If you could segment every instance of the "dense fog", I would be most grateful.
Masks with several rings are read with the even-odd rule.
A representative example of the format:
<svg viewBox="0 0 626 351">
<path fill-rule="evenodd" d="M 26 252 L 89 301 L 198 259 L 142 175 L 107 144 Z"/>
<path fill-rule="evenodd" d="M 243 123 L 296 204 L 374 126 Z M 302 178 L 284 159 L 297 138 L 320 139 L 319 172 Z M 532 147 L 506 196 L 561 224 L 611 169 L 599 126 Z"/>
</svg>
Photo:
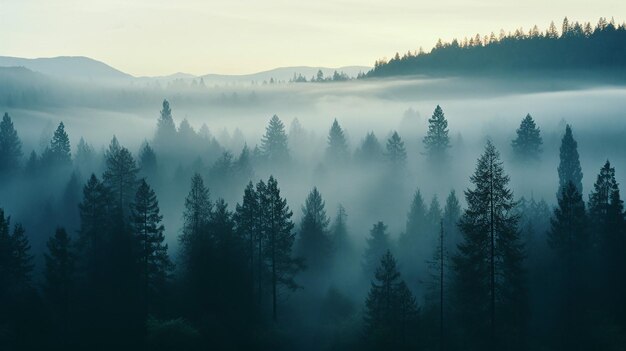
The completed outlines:
<svg viewBox="0 0 626 351">
<path fill-rule="evenodd" d="M 67 81 L 34 76 L 36 83 L 20 85 L 17 78 L 0 90 L 0 112 L 8 114 L 21 142 L 21 155 L 13 170 L 4 168 L 0 188 L 0 206 L 12 225 L 22 223 L 31 248 L 34 266 L 30 280 L 36 289 L 47 284 L 45 253 L 49 254 L 49 240 L 61 226 L 76 244 L 84 231 L 84 192 L 92 174 L 102 180 L 111 169 L 112 150 L 128 149 L 138 170 L 132 188 L 144 177 L 158 199 L 167 252 L 175 267 L 169 271 L 163 300 L 149 314 L 152 322 L 140 322 L 140 336 L 132 335 L 131 326 L 118 327 L 123 314 L 102 317 L 110 345 L 148 342 L 156 350 L 161 336 L 155 323 L 171 322 L 171 339 L 190 348 L 212 346 L 216 349 L 261 349 L 342 350 L 363 348 L 367 294 L 382 255 L 372 256 L 371 230 L 379 221 L 384 223 L 391 253 L 418 309 L 417 341 L 399 343 L 387 349 L 439 349 L 438 313 L 432 304 L 438 271 L 433 264 L 438 252 L 440 223 L 452 190 L 461 205 L 453 223 L 446 223 L 445 261 L 446 319 L 456 313 L 448 289 L 453 289 L 453 258 L 463 237 L 456 222 L 469 205 L 463 192 L 476 186 L 470 180 L 491 142 L 498 152 L 517 206 L 506 211 L 522 216 L 515 228 L 525 246 L 528 325 L 521 340 L 534 349 L 561 349 L 568 344 L 550 330 L 561 321 L 553 307 L 556 288 L 550 286 L 553 252 L 548 244 L 549 222 L 558 203 L 560 148 L 568 124 L 576 141 L 582 173 L 582 199 L 587 203 L 601 168 L 609 160 L 618 184 L 626 184 L 625 111 L 626 87 L 606 78 L 565 75 L 551 77 L 513 75 L 485 77 L 374 79 L 319 83 L 233 84 L 197 87 L 189 80 L 178 86 L 155 82 L 114 83 Z M 212 204 L 223 198 L 234 216 L 234 228 L 242 228 L 235 206 L 243 205 L 245 185 L 274 178 L 293 216 L 293 258 L 306 258 L 293 279 L 299 288 L 290 290 L 287 283 L 280 291 L 274 323 L 271 299 L 259 292 L 260 306 L 237 302 L 224 309 L 202 311 L 186 294 L 184 240 L 189 218 L 184 215 L 194 175 L 199 175 L 210 194 Z M 347 241 L 317 252 L 302 242 L 307 223 L 305 213 L 317 199 L 307 199 L 315 188 L 319 191 L 325 213 L 323 233 L 332 239 L 338 230 L 338 214 L 343 207 Z M 73 297 L 71 311 L 61 315 L 73 321 L 64 328 L 51 327 L 60 312 L 33 312 L 43 336 L 57 342 L 52 333 L 84 333 L 81 318 L 82 299 Z M 588 323 L 605 323 L 581 337 L 581 345 L 604 345 L 611 350 L 623 344 L 624 331 L 605 331 L 621 324 L 598 309 Z M 521 122 L 529 113 L 539 129 L 542 143 L 536 159 L 523 161 L 512 146 Z M 425 146 L 429 120 L 439 105 L 447 121 L 449 147 L 434 161 Z M 267 155 L 267 143 L 272 117 L 277 115 L 287 137 L 288 153 L 283 159 Z M 46 166 L 46 150 L 53 149 L 62 122 L 71 147 L 71 161 Z M 423 199 L 425 224 L 417 225 L 416 245 L 405 242 L 417 191 Z M 444 331 L 450 349 L 463 349 L 462 322 L 452 316 Z M 241 273 L 226 265 L 205 288 L 242 283 L 229 276 Z M 522 207 L 531 202 L 542 209 L 530 235 L 526 229 L 528 215 Z M 213 299 L 228 301 L 249 298 L 220 287 Z M 387 144 L 399 136 L 407 155 L 395 159 Z M 0 326 L 9 335 L 35 335 L 6 323 Z M 94 339 L 62 341 L 66 347 L 85 347 Z M 169 107 L 176 130 L 168 133 L 163 124 Z M 335 145 L 331 128 L 336 120 L 334 135 L 344 135 L 347 148 Z M 379 148 L 363 142 L 371 131 L 377 139 Z M 154 150 L 153 158 L 145 155 L 146 144 Z M 515 349 L 507 338 L 501 349 Z M 36 304 L 47 304 L 45 292 Z M 38 340 L 18 343 L 37 345 Z M 117 304 L 116 297 L 106 303 Z M 260 312 L 241 312 L 246 308 Z"/>
</svg>

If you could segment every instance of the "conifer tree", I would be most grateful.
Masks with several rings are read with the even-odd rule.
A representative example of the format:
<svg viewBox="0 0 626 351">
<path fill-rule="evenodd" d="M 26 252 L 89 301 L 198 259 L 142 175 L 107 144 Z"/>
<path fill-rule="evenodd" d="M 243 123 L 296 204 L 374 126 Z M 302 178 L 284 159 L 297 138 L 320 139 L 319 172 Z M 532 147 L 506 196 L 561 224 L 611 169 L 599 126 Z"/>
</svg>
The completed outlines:
<svg viewBox="0 0 626 351">
<path fill-rule="evenodd" d="M 137 187 L 137 181 L 136 177 L 139 170 L 136 165 L 135 161 L 128 149 L 122 147 L 114 136 L 105 155 L 106 159 L 106 169 L 103 175 L 103 182 L 110 190 L 115 202 L 119 214 L 127 214 L 129 210 L 130 205 L 133 201 Z"/>
<path fill-rule="evenodd" d="M 318 272 L 323 271 L 329 267 L 332 248 L 329 231 L 328 229 L 330 221 L 326 214 L 324 201 L 316 186 L 307 197 L 305 203 L 302 207 L 303 216 L 300 224 L 299 241 L 299 255 L 304 259 L 309 271 Z"/>
<path fill-rule="evenodd" d="M 289 155 L 288 140 L 284 125 L 277 115 L 274 115 L 270 120 L 266 129 L 265 135 L 263 136 L 261 144 L 261 150 L 263 155 L 269 162 L 273 163 L 282 164 L 288 161 L 290 157 Z"/>
<path fill-rule="evenodd" d="M 292 254 L 292 249 L 295 239 L 295 234 L 292 232 L 294 225 L 291 219 L 293 214 L 288 207 L 286 199 L 281 197 L 276 179 L 271 175 L 265 189 L 265 194 L 262 199 L 261 205 L 264 210 L 263 219 L 263 225 L 266 232 L 266 238 L 267 242 L 265 246 L 264 259 L 267 260 L 270 273 L 270 284 L 272 291 L 272 315 L 275 322 L 277 319 L 277 309 L 279 289 L 282 287 L 291 291 L 296 290 L 299 286 L 294 279 L 296 274 L 303 269 L 302 259 L 294 258 Z"/>
<path fill-rule="evenodd" d="M 244 191 L 243 199 L 241 204 L 237 204 L 233 218 L 235 223 L 235 229 L 239 237 L 243 242 L 245 246 L 245 255 L 248 266 L 250 291 L 254 291 L 261 276 L 260 272 L 262 268 L 257 269 L 257 266 L 262 267 L 262 254 L 258 254 L 257 248 L 262 248 L 263 234 L 261 230 L 260 219 L 261 209 L 259 205 L 259 196 L 250 180 Z"/>
<path fill-rule="evenodd" d="M 157 123 L 157 128 L 154 140 L 154 144 L 158 147 L 159 152 L 165 150 L 172 151 L 171 148 L 176 145 L 177 133 L 176 127 L 172 117 L 172 113 L 169 102 L 165 99 L 162 104 L 162 109 L 160 112 L 160 116 Z"/>
<path fill-rule="evenodd" d="M 12 246 L 12 272 L 13 278 L 17 284 L 23 287 L 29 286 L 34 265 L 33 261 L 34 257 L 30 253 L 31 247 L 28 238 L 22 225 L 18 223 L 14 227 L 13 234 L 11 238 Z"/>
<path fill-rule="evenodd" d="M 579 155 L 577 149 L 577 142 L 574 140 L 572 130 L 569 124 L 568 124 L 560 146 L 560 162 L 558 167 L 559 181 L 559 190 L 565 186 L 570 182 L 574 184 L 578 192 L 582 195 L 582 181 L 583 175 L 579 159 Z"/>
<path fill-rule="evenodd" d="M 446 203 L 444 208 L 443 219 L 444 232 L 446 233 L 446 241 L 447 243 L 446 248 L 448 252 L 455 252 L 457 246 L 460 242 L 460 233 L 458 227 L 458 222 L 461 216 L 461 208 L 455 191 L 451 189 L 451 191 L 446 199 Z"/>
<path fill-rule="evenodd" d="M 518 217 L 511 212 L 515 205 L 511 191 L 507 186 L 510 178 L 504 173 L 499 154 L 489 140 L 482 156 L 478 160 L 476 170 L 470 179 L 474 187 L 465 192 L 468 208 L 464 211 L 459 224 L 464 237 L 453 260 L 456 277 L 455 288 L 460 317 L 467 332 L 476 338 L 467 341 L 478 347 L 489 347 L 494 350 L 503 347 L 508 348 L 522 341 L 518 337 L 524 329 L 526 310 L 526 297 L 524 271 L 523 267 L 524 251 L 517 229 Z"/>
<path fill-rule="evenodd" d="M 543 142 L 540 133 L 540 129 L 536 126 L 535 122 L 530 114 L 528 114 L 522 121 L 519 128 L 516 132 L 518 136 L 512 142 L 512 147 L 516 158 L 521 161 L 535 161 L 539 160 L 542 149 L 541 147 Z"/>
<path fill-rule="evenodd" d="M 0 124 L 0 177 L 16 171 L 20 165 L 22 154 L 22 145 L 17 133 L 13 125 L 13 123 L 8 113 L 5 113 Z"/>
<path fill-rule="evenodd" d="M 448 156 L 447 154 L 447 150 L 450 146 L 448 124 L 443 111 L 439 105 L 437 105 L 433 113 L 432 117 L 428 119 L 429 125 L 427 134 L 424 138 L 423 141 L 427 156 L 431 162 L 445 162 Z"/>
<path fill-rule="evenodd" d="M 244 146 L 236 161 L 235 161 L 233 166 L 236 174 L 238 178 L 244 182 L 249 181 L 254 177 L 254 170 L 252 164 L 252 159 L 250 151 L 246 143 Z"/>
<path fill-rule="evenodd" d="M 133 204 L 131 206 L 131 225 L 136 245 L 136 251 L 135 256 L 139 270 L 143 293 L 143 300 L 148 305 L 146 312 L 152 310 L 155 299 L 159 297 L 162 293 L 167 279 L 168 273 L 172 268 L 172 264 L 167 253 L 168 247 L 164 242 L 165 238 L 164 233 L 164 227 L 162 223 L 163 216 L 160 214 L 159 205 L 156 195 L 144 179 L 142 179 L 137 190 Z"/>
<path fill-rule="evenodd" d="M 386 153 L 385 155 L 389 163 L 396 169 L 402 168 L 406 166 L 406 157 L 407 157 L 405 148 L 404 143 L 396 131 L 392 135 L 388 140 L 386 146 Z"/>
<path fill-rule="evenodd" d="M 45 151 L 42 157 L 47 165 L 55 167 L 60 167 L 69 166 L 71 163 L 71 150 L 69 138 L 65 130 L 63 122 L 61 122 L 54 133 L 49 146 Z"/>
<path fill-rule="evenodd" d="M 409 335 L 414 336 L 417 321 L 418 311 L 415 298 L 401 278 L 394 259 L 388 249 L 380 258 L 375 273 L 375 281 L 372 281 L 366 302 L 365 321 L 365 332 L 374 349 L 387 348 L 397 350 L 407 349 L 411 344 L 408 340 Z"/>
<path fill-rule="evenodd" d="M 349 154 L 347 141 L 345 137 L 344 132 L 336 119 L 335 119 L 330 129 L 328 139 L 328 145 L 326 151 L 326 158 L 332 163 L 341 163 L 347 161 Z"/>
<path fill-rule="evenodd" d="M 382 222 L 380 221 L 375 223 L 370 231 L 370 236 L 367 240 L 367 246 L 364 254 L 363 269 L 365 276 L 368 277 L 375 273 L 378 264 L 383 256 L 390 248 L 390 244 L 389 237 L 386 231 L 388 227 Z"/>
<path fill-rule="evenodd" d="M 331 237 L 332 247 L 337 255 L 345 255 L 350 249 L 350 241 L 349 241 L 347 225 L 346 223 L 347 215 L 345 208 L 341 205 L 339 205 L 338 209 L 331 228 Z"/>
<path fill-rule="evenodd" d="M 44 289 L 47 299 L 54 307 L 54 311 L 58 318 L 57 322 L 63 324 L 63 337 L 67 339 L 69 330 L 70 306 L 74 298 L 75 280 L 75 271 L 76 257 L 72 247 L 72 241 L 64 228 L 60 227 L 56 229 L 54 236 L 50 237 L 47 243 L 48 253 L 44 253 L 45 261 L 45 272 L 44 270 L 45 282 Z"/>
<path fill-rule="evenodd" d="M 142 173 L 152 179 L 156 176 L 157 172 L 157 159 L 156 154 L 154 150 L 147 141 L 142 147 L 139 154 L 139 167 Z"/>
<path fill-rule="evenodd" d="M 107 234 L 109 225 L 109 214 L 110 192 L 93 173 L 83 188 L 83 199 L 79 206 L 81 225 L 79 232 L 78 243 L 78 247 L 81 254 L 81 267 L 85 272 L 89 281 L 93 283 L 97 281 L 101 272 L 103 248 L 108 240 Z"/>
<path fill-rule="evenodd" d="M 427 232 L 429 225 L 429 221 L 427 208 L 425 204 L 419 188 L 414 194 L 409 211 L 407 215 L 407 220 L 405 230 L 401 235 L 399 239 L 402 257 L 412 257 L 418 252 L 422 253 L 425 248 L 423 244 L 428 241 Z"/>
<path fill-rule="evenodd" d="M 428 232 L 432 234 L 439 233 L 439 228 L 441 219 L 443 215 L 439 201 L 436 195 L 432 199 L 429 208 L 427 216 L 428 220 Z"/>
<path fill-rule="evenodd" d="M 383 150 L 381 145 L 377 138 L 373 132 L 369 132 L 366 136 L 361 145 L 355 152 L 355 159 L 365 164 L 370 164 L 375 163 L 379 161 L 383 158 Z"/>
</svg>

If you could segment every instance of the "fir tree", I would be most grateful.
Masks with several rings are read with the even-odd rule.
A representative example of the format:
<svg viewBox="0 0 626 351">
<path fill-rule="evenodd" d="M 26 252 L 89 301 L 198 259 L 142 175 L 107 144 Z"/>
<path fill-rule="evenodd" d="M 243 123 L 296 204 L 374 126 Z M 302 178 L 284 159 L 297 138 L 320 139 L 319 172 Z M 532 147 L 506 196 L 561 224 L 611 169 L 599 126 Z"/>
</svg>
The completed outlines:
<svg viewBox="0 0 626 351">
<path fill-rule="evenodd" d="M 439 162 L 437 163 L 445 162 L 447 158 L 447 149 L 450 147 L 448 124 L 443 111 L 439 105 L 437 105 L 433 113 L 432 117 L 428 119 L 429 125 L 427 134 L 423 140 L 424 146 L 429 159 L 432 162 Z"/>
<path fill-rule="evenodd" d="M 147 176 L 153 179 L 157 173 L 157 159 L 156 154 L 154 150 L 147 141 L 142 147 L 139 154 L 139 167 L 142 173 Z"/>
<path fill-rule="evenodd" d="M 270 120 L 265 133 L 262 139 L 261 148 L 262 154 L 269 162 L 274 163 L 281 164 L 288 161 L 290 157 L 289 155 L 288 140 L 283 122 L 279 119 L 277 115 L 274 115 Z"/>
<path fill-rule="evenodd" d="M 16 171 L 20 165 L 22 154 L 22 145 L 16 130 L 14 128 L 13 123 L 8 113 L 5 113 L 0 124 L 0 175 L 5 175 Z"/>
<path fill-rule="evenodd" d="M 373 349 L 387 348 L 397 350 L 407 349 L 410 344 L 406 338 L 410 335 L 415 335 L 418 311 L 415 299 L 406 285 L 402 280 L 396 266 L 396 262 L 388 249 L 379 259 L 380 264 L 375 270 L 375 281 L 372 281 L 366 302 L 365 321 L 365 331 Z"/>
<path fill-rule="evenodd" d="M 81 253 L 83 269 L 91 282 L 96 281 L 100 274 L 103 248 L 107 241 L 107 233 L 109 218 L 109 206 L 110 194 L 108 189 L 98 179 L 93 173 L 83 188 L 83 198 L 79 206 L 81 225 L 79 232 L 78 246 Z"/>
<path fill-rule="evenodd" d="M 409 211 L 407 215 L 407 220 L 404 233 L 402 233 L 399 240 L 402 259 L 414 256 L 419 253 L 424 254 L 425 244 L 428 240 L 427 231 L 429 227 L 429 221 L 427 208 L 425 204 L 419 188 L 414 194 Z"/>
<path fill-rule="evenodd" d="M 26 287 L 30 285 L 31 276 L 34 266 L 33 262 L 34 258 L 30 253 L 31 247 L 28 238 L 22 225 L 18 223 L 14 227 L 13 234 L 11 238 L 12 256 L 12 275 L 15 282 L 22 287 Z"/>
<path fill-rule="evenodd" d="M 233 166 L 237 177 L 244 182 L 249 181 L 254 177 L 254 170 L 252 164 L 252 159 L 249 148 L 245 143 L 244 146 L 236 161 L 235 161 Z"/>
<path fill-rule="evenodd" d="M 295 239 L 295 234 L 292 232 L 294 225 L 291 219 L 293 214 L 288 207 L 286 199 L 281 197 L 276 179 L 271 175 L 265 189 L 265 195 L 262 197 L 261 206 L 264 210 L 263 219 L 267 242 L 264 249 L 264 258 L 268 263 L 270 274 L 270 284 L 272 291 L 272 315 L 275 322 L 277 319 L 277 309 L 279 289 L 283 287 L 291 291 L 296 290 L 299 286 L 294 279 L 296 274 L 304 268 L 301 259 L 292 257 L 292 249 Z"/>
<path fill-rule="evenodd" d="M 365 164 L 370 164 L 375 163 L 381 160 L 383 156 L 383 150 L 381 145 L 377 138 L 373 132 L 369 132 L 366 136 L 361 145 L 355 152 L 355 159 Z"/>
<path fill-rule="evenodd" d="M 60 123 L 53 135 L 50 145 L 45 151 L 42 157 L 47 165 L 55 167 L 62 167 L 70 165 L 72 160 L 71 157 L 71 150 L 69 138 L 65 130 L 63 122 Z"/>
<path fill-rule="evenodd" d="M 406 167 L 406 157 L 407 157 L 405 148 L 404 143 L 396 131 L 392 135 L 388 140 L 386 146 L 386 157 L 391 166 L 396 169 Z"/>
<path fill-rule="evenodd" d="M 110 190 L 114 198 L 117 209 L 120 214 L 127 214 L 131 203 L 134 199 L 137 186 L 137 181 L 136 177 L 139 170 L 130 152 L 119 144 L 116 137 L 113 138 L 105 155 L 106 159 L 106 169 L 103 175 L 103 182 Z"/>
<path fill-rule="evenodd" d="M 47 298 L 54 308 L 54 312 L 58 318 L 57 322 L 63 324 L 63 338 L 67 338 L 69 330 L 70 306 L 74 298 L 75 280 L 75 270 L 76 256 L 72 249 L 72 242 L 65 229 L 61 227 L 56 229 L 54 236 L 50 237 L 47 243 L 48 253 L 44 253 L 45 261 L 45 272 L 44 270 L 45 281 L 44 290 Z"/>
<path fill-rule="evenodd" d="M 490 346 L 493 350 L 503 347 L 510 347 L 522 341 L 519 337 L 524 329 L 526 309 L 526 297 L 523 265 L 524 251 L 517 229 L 518 217 L 511 212 L 515 205 L 511 191 L 507 186 L 509 178 L 504 172 L 499 154 L 493 145 L 489 140 L 483 154 L 478 161 L 475 173 L 470 179 L 475 188 L 465 191 L 468 207 L 464 212 L 459 223 L 463 236 L 463 242 L 458 246 L 459 253 L 452 259 L 457 279 L 455 283 L 460 314 L 466 331 L 476 338 L 467 341 L 478 347 Z"/>
<path fill-rule="evenodd" d="M 341 163 L 346 162 L 349 156 L 348 145 L 344 133 L 337 120 L 335 119 L 330 129 L 328 139 L 328 145 L 326 151 L 326 157 L 331 163 L 335 163 L 337 164 Z"/>
<path fill-rule="evenodd" d="M 253 183 L 250 181 L 245 189 L 242 203 L 236 205 L 236 209 L 233 217 L 235 224 L 235 229 L 239 237 L 243 242 L 245 247 L 244 249 L 246 260 L 248 264 L 250 291 L 254 291 L 257 285 L 257 281 L 260 282 L 262 267 L 262 254 L 258 251 L 262 251 L 263 232 L 261 231 L 260 218 L 261 209 L 259 205 L 259 196 L 254 187 Z M 259 291 L 256 295 L 260 297 Z"/>
<path fill-rule="evenodd" d="M 175 124 L 172 117 L 172 112 L 168 101 L 164 100 L 162 104 L 162 109 L 160 112 L 160 116 L 157 123 L 157 127 L 156 134 L 154 140 L 155 145 L 161 150 L 169 150 L 171 153 L 171 147 L 176 145 L 177 132 Z"/>
<path fill-rule="evenodd" d="M 172 268 L 172 264 L 167 253 L 168 247 L 165 243 L 164 228 L 162 221 L 163 217 L 160 213 L 158 201 L 155 193 L 146 182 L 145 179 L 142 179 L 137 190 L 133 204 L 131 206 L 131 225 L 136 244 L 136 252 L 134 256 L 136 257 L 143 289 L 143 300 L 147 305 L 146 312 L 153 310 L 155 301 L 162 294 L 167 279 L 168 273 Z"/>
<path fill-rule="evenodd" d="M 446 199 L 446 203 L 444 208 L 443 219 L 444 232 L 446 233 L 447 243 L 446 248 L 448 252 L 455 252 L 457 246 L 460 242 L 460 233 L 458 229 L 458 222 L 461 216 L 461 208 L 455 191 L 451 189 L 451 191 Z"/>
<path fill-rule="evenodd" d="M 323 271 L 329 267 L 332 247 L 328 229 L 330 221 L 326 214 L 325 207 L 325 203 L 316 187 L 308 195 L 302 210 L 303 216 L 300 224 L 299 247 L 299 255 L 304 258 L 308 270 L 315 272 Z"/>
<path fill-rule="evenodd" d="M 558 167 L 559 183 L 559 189 L 564 188 L 570 181 L 575 185 L 578 192 L 582 195 L 582 180 L 583 176 L 580 164 L 578 151 L 577 150 L 577 142 L 574 140 L 571 128 L 568 124 L 561 143 L 560 150 L 560 162 Z"/>
<path fill-rule="evenodd" d="M 386 231 L 388 227 L 382 222 L 380 221 L 374 224 L 370 232 L 370 236 L 367 240 L 367 247 L 364 254 L 363 269 L 365 276 L 368 277 L 375 273 L 378 264 L 383 256 L 390 248 L 390 244 L 389 237 Z"/>
<path fill-rule="evenodd" d="M 348 235 L 348 231 L 346 222 L 347 218 L 347 214 L 345 208 L 341 205 L 339 205 L 338 209 L 331 228 L 331 238 L 332 246 L 337 256 L 344 255 L 350 251 L 350 240 Z"/>
<path fill-rule="evenodd" d="M 512 142 L 512 147 L 516 158 L 522 161 L 535 161 L 539 160 L 542 149 L 541 147 L 543 142 L 540 134 L 540 130 L 536 125 L 530 114 L 528 114 L 522 121 L 519 128 L 516 132 L 518 136 Z"/>
</svg>

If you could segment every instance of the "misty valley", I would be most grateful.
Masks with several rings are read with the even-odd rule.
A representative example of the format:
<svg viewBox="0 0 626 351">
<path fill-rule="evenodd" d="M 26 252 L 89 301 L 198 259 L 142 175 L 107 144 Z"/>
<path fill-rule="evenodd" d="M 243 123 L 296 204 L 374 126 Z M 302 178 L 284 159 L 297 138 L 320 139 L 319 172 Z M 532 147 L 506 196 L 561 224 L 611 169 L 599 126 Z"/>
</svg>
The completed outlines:
<svg viewBox="0 0 626 351">
<path fill-rule="evenodd" d="M 374 68 L 354 66 L 341 69 L 297 67 L 244 76 L 205 76 L 133 77 L 88 58 L 24 59 L 0 57 L 0 287 L 0 350 L 623 350 L 626 346 L 626 215 L 620 193 L 626 181 L 626 126 L 625 25 L 601 19 L 597 26 L 565 20 L 560 33 L 553 24 L 543 33 L 537 29 L 438 44 L 430 53 L 415 52 L 376 62 Z M 522 51 L 535 60 L 519 58 Z"/>
</svg>

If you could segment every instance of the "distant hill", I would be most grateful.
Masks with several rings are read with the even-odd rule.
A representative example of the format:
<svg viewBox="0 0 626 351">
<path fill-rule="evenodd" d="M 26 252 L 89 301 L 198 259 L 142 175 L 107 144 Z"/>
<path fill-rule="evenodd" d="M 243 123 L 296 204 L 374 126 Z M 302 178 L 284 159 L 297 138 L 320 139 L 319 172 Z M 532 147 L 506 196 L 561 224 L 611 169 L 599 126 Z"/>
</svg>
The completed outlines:
<svg viewBox="0 0 626 351">
<path fill-rule="evenodd" d="M 512 33 L 498 37 L 494 34 L 482 37 L 478 35 L 462 41 L 456 39 L 449 43 L 440 42 L 428 53 L 408 53 L 403 56 L 397 55 L 390 60 L 377 61 L 373 69 L 367 73 L 365 77 L 383 77 L 417 75 L 439 76 L 452 75 L 465 75 L 495 73 L 522 73 L 526 72 L 551 73 L 579 71 L 589 71 L 600 74 L 608 74 L 614 78 L 626 79 L 626 24 L 617 25 L 602 18 L 596 26 L 592 27 L 590 23 L 581 24 L 577 22 L 571 23 L 565 17 L 560 34 L 553 23 L 545 32 L 541 32 L 536 26 L 527 33 L 520 29 Z"/>
<path fill-rule="evenodd" d="M 116 80 L 125 80 L 132 79 L 132 76 L 116 69 L 102 62 L 90 58 L 78 56 L 65 56 L 49 58 L 37 58 L 33 59 L 3 56 L 0 56 L 0 67 L 24 67 L 30 70 L 52 76 L 66 79 L 107 81 Z"/>
<path fill-rule="evenodd" d="M 293 79 L 294 75 L 301 75 L 307 79 L 309 79 L 317 74 L 320 69 L 325 77 L 332 76 L 335 71 L 342 72 L 351 77 L 355 77 L 360 73 L 367 73 L 372 67 L 364 66 L 348 66 L 336 68 L 301 66 L 288 67 L 278 68 L 266 71 L 251 74 L 239 75 L 231 75 L 209 74 L 201 76 L 206 83 L 244 83 L 269 81 L 272 79 L 275 81 L 288 81 Z"/>
</svg>

